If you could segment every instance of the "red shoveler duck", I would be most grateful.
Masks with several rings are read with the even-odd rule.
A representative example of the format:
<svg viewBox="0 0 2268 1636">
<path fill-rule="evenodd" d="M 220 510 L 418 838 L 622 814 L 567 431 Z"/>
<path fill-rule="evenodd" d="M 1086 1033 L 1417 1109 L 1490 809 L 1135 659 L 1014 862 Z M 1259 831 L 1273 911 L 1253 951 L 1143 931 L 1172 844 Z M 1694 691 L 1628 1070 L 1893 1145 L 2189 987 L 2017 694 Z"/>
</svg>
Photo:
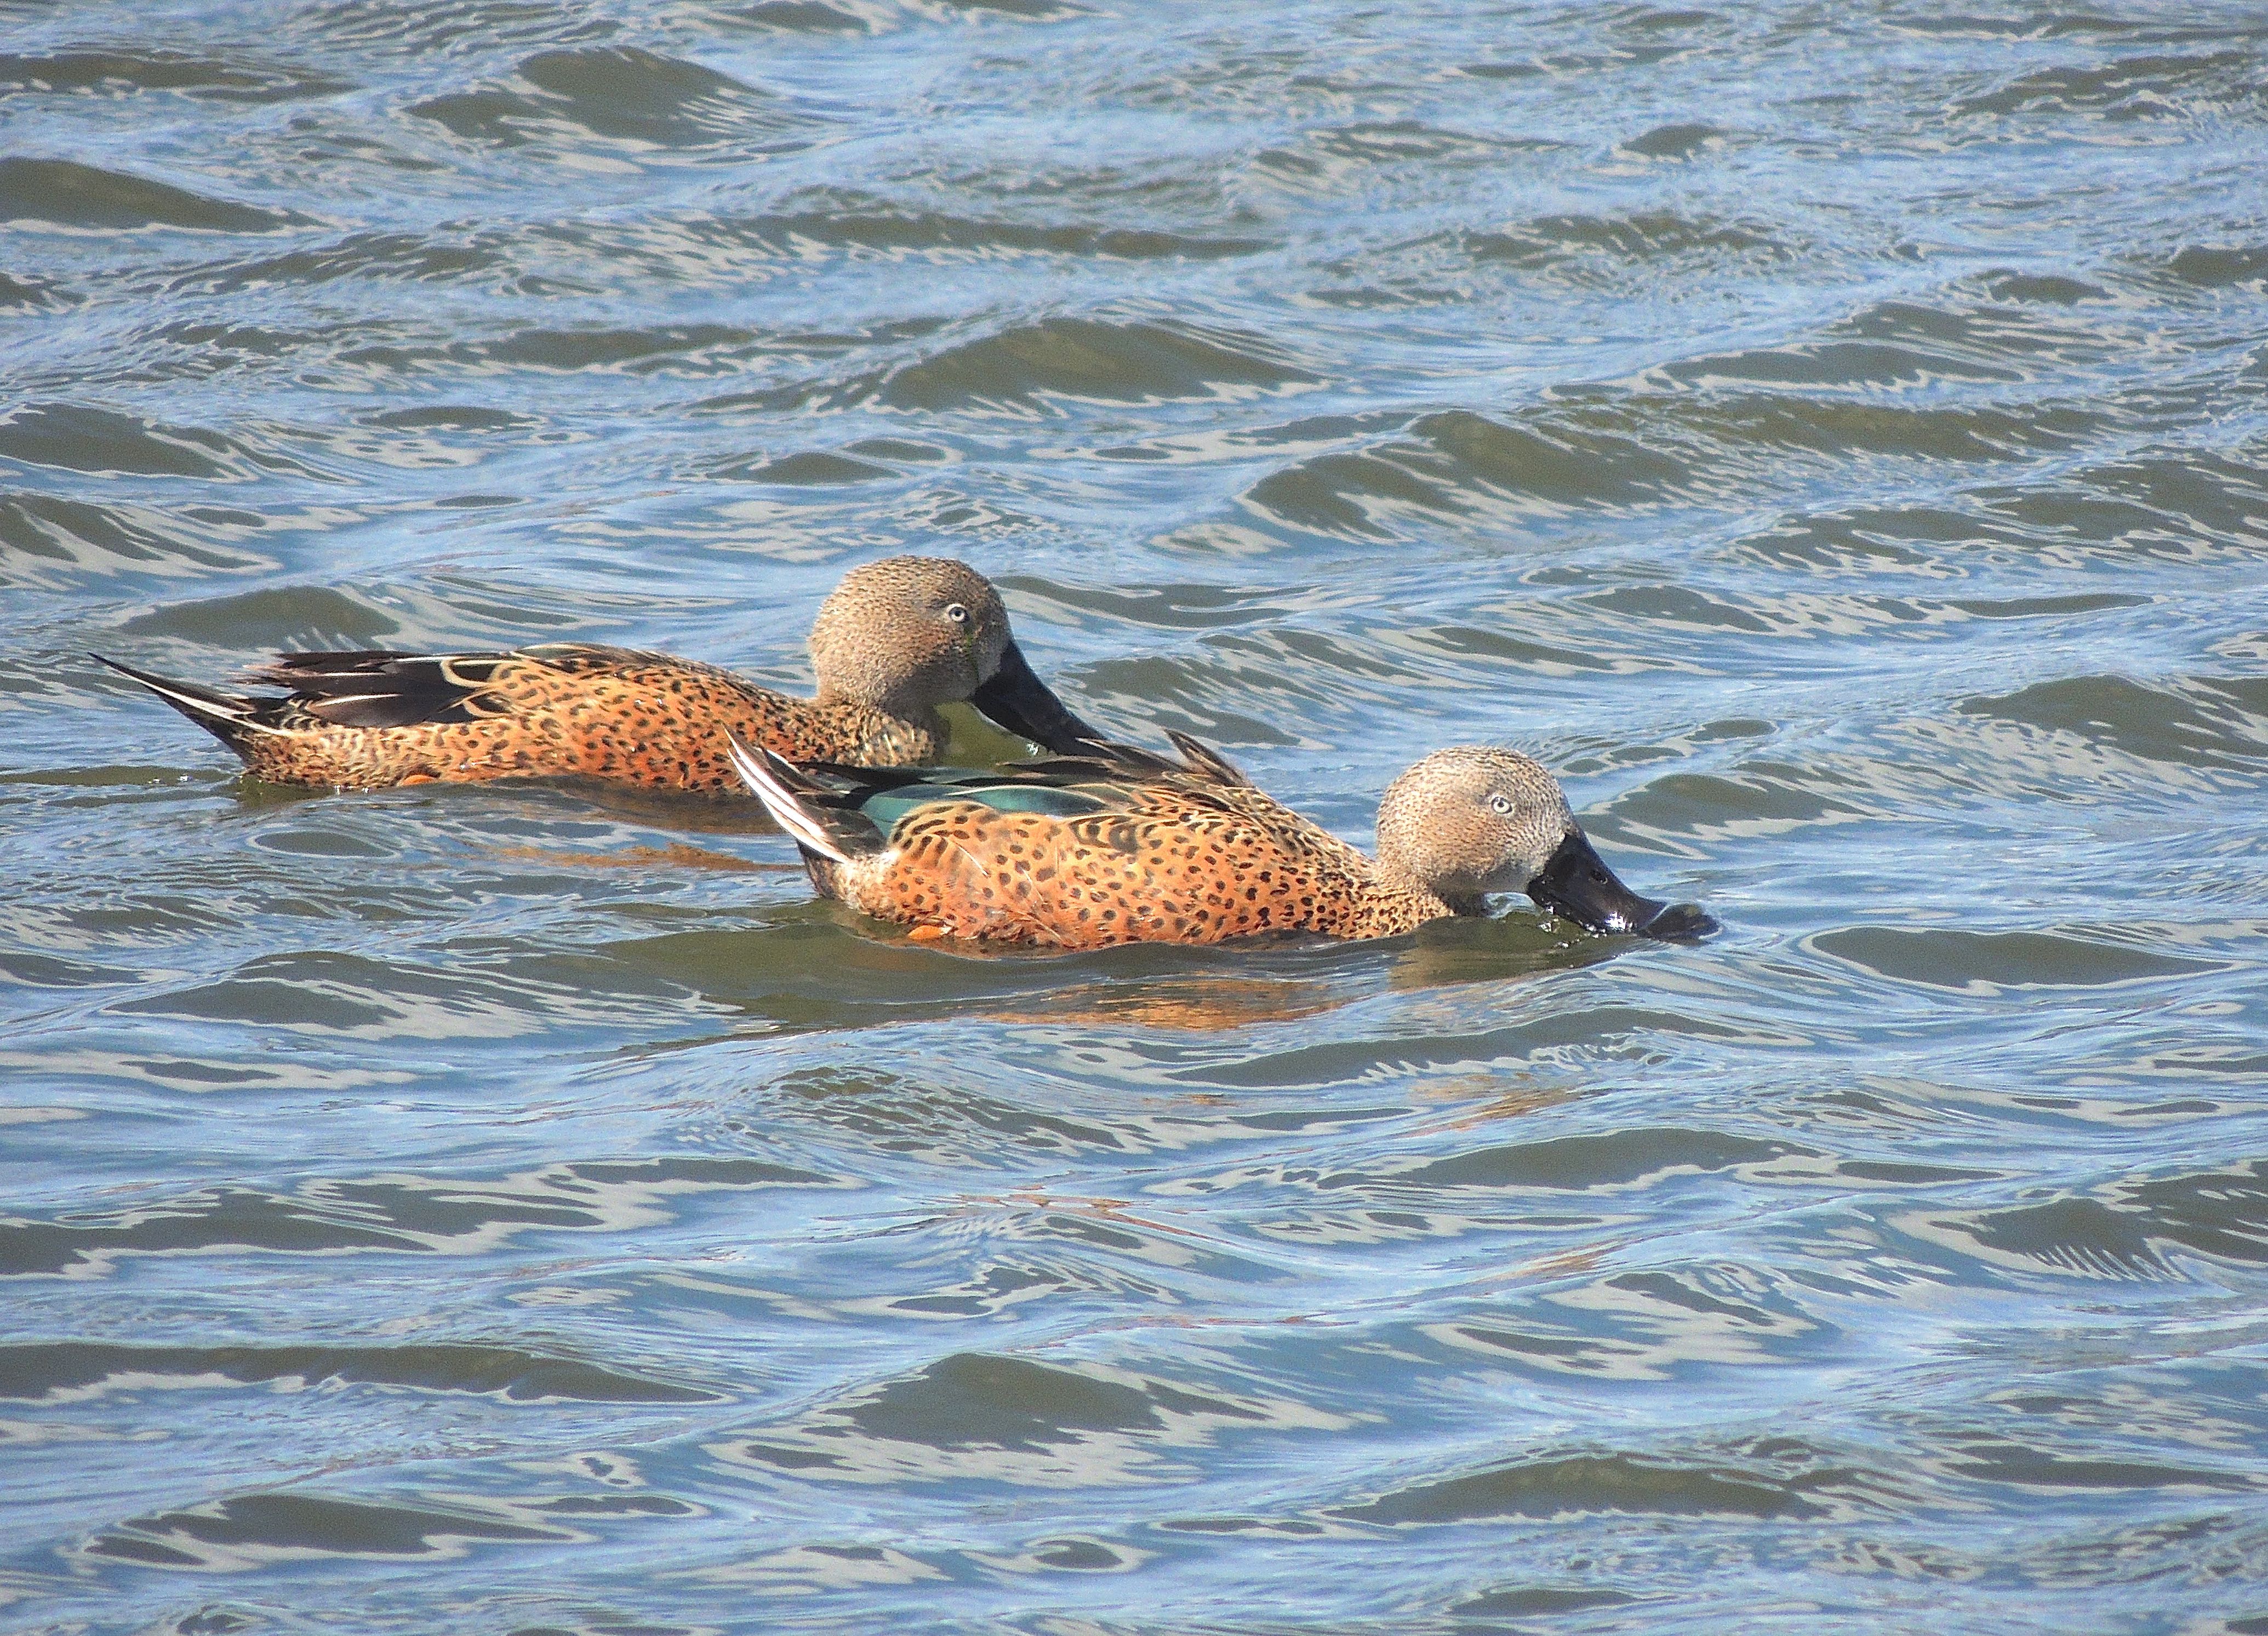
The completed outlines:
<svg viewBox="0 0 2268 1636">
<path fill-rule="evenodd" d="M 289 689 L 283 696 L 245 696 L 177 681 L 94 656 L 145 686 L 239 755 L 251 776 L 276 783 L 368 790 L 409 784 L 575 775 L 651 789 L 737 794 L 742 787 L 728 755 L 728 734 L 794 759 L 855 765 L 908 765 L 935 760 L 948 736 L 937 706 L 967 700 L 1000 726 L 1054 751 L 1075 751 L 1097 736 L 1035 675 L 1015 643 L 997 588 L 964 563 L 902 556 L 854 568 L 821 606 L 809 641 L 819 691 L 806 701 L 757 686 L 710 665 L 622 648 L 567 643 L 497 652 L 428 656 L 383 651 L 285 653 L 252 672 L 253 679 Z"/>
<path fill-rule="evenodd" d="M 1091 744 L 1084 754 L 994 770 L 799 769 L 765 749 L 732 747 L 738 770 L 800 849 L 817 888 L 873 917 L 909 926 L 917 940 L 948 938 L 1084 949 L 1140 941 L 1205 945 L 1263 932 L 1302 932 L 1351 940 L 1397 935 L 1440 917 L 1481 914 L 1489 895 L 1520 892 L 1591 931 L 1685 939 L 1715 930 L 1715 922 L 1691 904 L 1670 908 L 1624 887 L 1584 836 L 1556 779 L 1532 758 L 1498 748 L 1462 746 L 1429 754 L 1389 785 L 1381 804 L 1374 859 L 1272 800 L 1214 753 L 1177 733 L 1178 763 L 1116 745 Z"/>
</svg>

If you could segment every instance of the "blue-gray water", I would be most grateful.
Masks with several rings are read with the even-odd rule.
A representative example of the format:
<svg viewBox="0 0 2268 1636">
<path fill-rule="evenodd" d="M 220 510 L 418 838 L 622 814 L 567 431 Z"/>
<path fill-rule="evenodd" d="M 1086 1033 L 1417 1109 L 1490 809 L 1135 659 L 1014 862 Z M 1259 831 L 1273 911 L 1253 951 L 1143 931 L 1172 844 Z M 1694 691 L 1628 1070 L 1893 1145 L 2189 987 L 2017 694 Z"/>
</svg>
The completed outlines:
<svg viewBox="0 0 2268 1636">
<path fill-rule="evenodd" d="M 2268 22 L 2256 5 L 1943 0 L 1711 6 L 1161 6 L 1089 0 L 220 4 L 0 6 L 0 1625 L 51 1632 L 1913 1632 L 2268 1631 Z M 1526 910 L 1373 947 L 961 959 L 814 904 L 785 843 L 737 808 L 534 785 L 313 797 L 241 785 L 222 749 L 83 652 L 213 679 L 283 645 L 461 647 L 574 637 L 662 648 L 799 684 L 809 614 L 846 564 L 899 549 L 961 554 L 1005 583 L 1026 649 L 1081 711 L 1138 739 L 1187 728 L 1356 840 L 1394 770 L 1439 743 L 1506 740 L 1541 754 L 1634 886 L 1710 904 L 1727 930 L 1701 947 L 1573 939 Z"/>
</svg>

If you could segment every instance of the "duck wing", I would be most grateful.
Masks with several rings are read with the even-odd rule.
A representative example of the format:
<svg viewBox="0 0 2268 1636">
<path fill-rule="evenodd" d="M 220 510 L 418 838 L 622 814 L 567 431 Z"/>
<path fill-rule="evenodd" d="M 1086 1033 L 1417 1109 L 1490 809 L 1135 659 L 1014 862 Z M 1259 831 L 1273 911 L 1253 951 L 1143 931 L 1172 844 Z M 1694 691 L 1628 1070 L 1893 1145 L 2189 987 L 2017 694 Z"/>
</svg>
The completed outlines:
<svg viewBox="0 0 2268 1636">
<path fill-rule="evenodd" d="M 430 655 L 388 650 L 284 652 L 251 670 L 249 679 L 288 689 L 290 696 L 282 704 L 332 726 L 366 728 L 462 724 L 510 712 L 510 706 L 498 696 L 497 688 L 515 670 L 534 667 L 570 675 L 593 674 L 657 661 L 652 654 L 593 645 L 554 645 L 505 652 Z"/>
</svg>

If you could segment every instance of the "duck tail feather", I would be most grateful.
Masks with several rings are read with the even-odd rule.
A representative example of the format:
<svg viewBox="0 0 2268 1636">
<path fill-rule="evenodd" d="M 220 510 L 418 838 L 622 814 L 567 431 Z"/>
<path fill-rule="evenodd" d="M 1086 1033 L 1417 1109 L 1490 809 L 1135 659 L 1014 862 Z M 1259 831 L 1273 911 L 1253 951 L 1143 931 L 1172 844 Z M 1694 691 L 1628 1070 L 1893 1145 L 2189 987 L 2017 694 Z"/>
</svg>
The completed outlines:
<svg viewBox="0 0 2268 1636">
<path fill-rule="evenodd" d="M 247 733 L 280 731 L 259 719 L 275 702 L 243 696 L 147 672 L 92 652 L 88 657 L 142 685 L 234 750 Z"/>
<path fill-rule="evenodd" d="M 775 753 L 760 746 L 753 751 L 736 737 L 728 734 L 729 755 L 738 773 L 764 807 L 773 822 L 793 839 L 806 855 L 828 859 L 838 865 L 850 865 L 855 854 L 845 848 L 846 839 L 828 821 L 826 810 L 806 800 L 823 788 Z"/>
</svg>

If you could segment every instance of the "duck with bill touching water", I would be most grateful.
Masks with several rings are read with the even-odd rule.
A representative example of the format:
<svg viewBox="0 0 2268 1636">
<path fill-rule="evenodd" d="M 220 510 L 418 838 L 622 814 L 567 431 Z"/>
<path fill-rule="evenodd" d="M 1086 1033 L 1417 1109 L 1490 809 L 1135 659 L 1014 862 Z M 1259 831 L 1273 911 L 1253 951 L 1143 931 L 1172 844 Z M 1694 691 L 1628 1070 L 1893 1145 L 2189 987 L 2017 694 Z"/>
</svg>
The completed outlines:
<svg viewBox="0 0 2268 1636">
<path fill-rule="evenodd" d="M 917 940 L 948 938 L 1084 949 L 1140 941 L 1205 945 L 1262 932 L 1302 932 L 1351 940 L 1397 935 L 1438 917 L 1483 913 L 1488 895 L 1518 892 L 1591 931 L 1683 940 L 1713 932 L 1716 923 L 1694 905 L 1671 907 L 1633 893 L 1609 869 L 1582 832 L 1557 780 L 1534 759 L 1506 749 L 1468 745 L 1432 752 L 1392 783 L 1381 803 L 1374 859 L 1270 799 L 1216 754 L 1176 733 L 1177 763 L 1118 745 L 1089 744 L 1083 754 L 995 770 L 799 769 L 767 749 L 732 747 L 738 770 L 799 848 L 818 889 L 873 917 L 908 925 Z"/>
</svg>

